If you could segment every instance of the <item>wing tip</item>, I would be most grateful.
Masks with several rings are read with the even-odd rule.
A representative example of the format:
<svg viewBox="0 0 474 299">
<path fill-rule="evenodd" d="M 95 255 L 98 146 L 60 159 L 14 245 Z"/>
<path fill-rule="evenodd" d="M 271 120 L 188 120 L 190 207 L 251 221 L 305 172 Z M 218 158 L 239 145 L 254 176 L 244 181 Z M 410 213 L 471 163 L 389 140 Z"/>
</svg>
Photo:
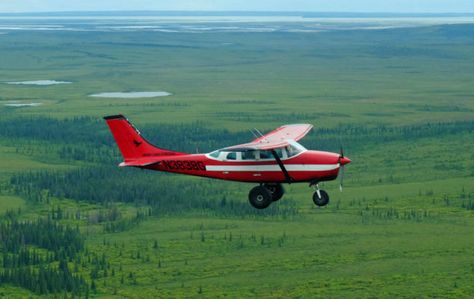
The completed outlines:
<svg viewBox="0 0 474 299">
<path fill-rule="evenodd" d="M 304 123 L 300 123 L 296 124 L 291 124 L 283 125 L 282 127 L 298 126 L 302 126 L 313 127 L 313 125 L 312 124 Z"/>
</svg>

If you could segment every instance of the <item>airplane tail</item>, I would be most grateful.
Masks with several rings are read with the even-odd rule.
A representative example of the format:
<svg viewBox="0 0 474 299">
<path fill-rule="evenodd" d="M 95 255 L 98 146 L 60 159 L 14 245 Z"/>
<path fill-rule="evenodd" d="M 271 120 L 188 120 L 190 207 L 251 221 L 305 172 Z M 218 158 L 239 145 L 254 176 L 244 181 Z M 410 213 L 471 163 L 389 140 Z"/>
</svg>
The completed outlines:
<svg viewBox="0 0 474 299">
<path fill-rule="evenodd" d="M 123 166 L 146 166 L 145 162 L 143 164 L 139 161 L 151 161 L 161 156 L 166 156 L 181 155 L 185 153 L 182 153 L 160 148 L 153 145 L 143 138 L 138 130 L 122 115 L 113 115 L 104 117 L 123 157 L 125 162 L 120 165 Z"/>
</svg>

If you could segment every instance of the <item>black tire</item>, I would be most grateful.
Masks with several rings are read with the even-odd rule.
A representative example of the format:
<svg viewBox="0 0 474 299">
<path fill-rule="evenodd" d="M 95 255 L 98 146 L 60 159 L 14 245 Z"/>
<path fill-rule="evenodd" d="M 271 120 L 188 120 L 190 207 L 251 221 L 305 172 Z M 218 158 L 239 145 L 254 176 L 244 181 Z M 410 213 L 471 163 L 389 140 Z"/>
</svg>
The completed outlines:
<svg viewBox="0 0 474 299">
<path fill-rule="evenodd" d="M 323 190 L 319 190 L 321 197 L 319 197 L 317 192 L 314 192 L 313 197 L 313 201 L 315 205 L 322 207 L 322 206 L 326 206 L 329 202 L 329 195 Z"/>
<path fill-rule="evenodd" d="M 282 198 L 283 194 L 284 196 L 285 191 L 282 185 L 278 183 L 276 184 L 264 184 L 264 187 L 270 192 L 272 199 L 273 202 L 277 201 Z"/>
<path fill-rule="evenodd" d="M 257 186 L 252 189 L 249 193 L 249 201 L 252 206 L 257 209 L 263 209 L 268 207 L 272 202 L 272 197 L 270 193 L 265 187 L 261 186 Z"/>
</svg>

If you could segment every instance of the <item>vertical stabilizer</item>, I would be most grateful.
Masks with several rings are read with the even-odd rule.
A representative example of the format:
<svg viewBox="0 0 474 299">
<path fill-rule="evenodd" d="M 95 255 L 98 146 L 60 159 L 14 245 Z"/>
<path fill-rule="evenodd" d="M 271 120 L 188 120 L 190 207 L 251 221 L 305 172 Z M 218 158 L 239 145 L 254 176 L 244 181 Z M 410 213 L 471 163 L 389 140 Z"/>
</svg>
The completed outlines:
<svg viewBox="0 0 474 299">
<path fill-rule="evenodd" d="M 139 159 L 147 157 L 149 158 L 153 157 L 177 155 L 182 155 L 183 153 L 173 151 L 160 148 L 153 145 L 143 138 L 138 130 L 122 115 L 113 115 L 104 117 L 111 131 L 125 162 L 133 161 Z"/>
</svg>

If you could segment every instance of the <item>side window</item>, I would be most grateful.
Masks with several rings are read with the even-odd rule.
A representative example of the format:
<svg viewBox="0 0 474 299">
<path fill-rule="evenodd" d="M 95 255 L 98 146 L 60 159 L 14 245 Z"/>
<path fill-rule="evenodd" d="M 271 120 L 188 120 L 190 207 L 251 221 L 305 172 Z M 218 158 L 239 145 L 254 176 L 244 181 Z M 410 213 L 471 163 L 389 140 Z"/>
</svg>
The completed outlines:
<svg viewBox="0 0 474 299">
<path fill-rule="evenodd" d="M 272 159 L 273 157 L 272 153 L 270 152 L 272 151 L 260 151 L 260 159 Z"/>
<path fill-rule="evenodd" d="M 255 151 L 244 151 L 246 152 L 242 152 L 242 160 L 255 160 Z"/>
<path fill-rule="evenodd" d="M 213 157 L 214 158 L 218 158 L 220 154 L 220 151 L 216 150 L 218 151 L 215 151 L 209 154 L 209 156 Z"/>
<path fill-rule="evenodd" d="M 287 149 L 288 157 L 292 157 L 302 152 L 303 151 L 302 149 L 297 147 L 298 146 L 290 145 Z"/>
<path fill-rule="evenodd" d="M 279 158 L 283 158 L 283 149 L 281 148 L 277 148 L 279 149 L 275 149 L 275 151 L 279 157 Z"/>
<path fill-rule="evenodd" d="M 291 146 L 287 146 L 286 149 L 288 157 L 292 157 L 294 154 L 292 149 Z"/>
<path fill-rule="evenodd" d="M 236 160 L 236 152 L 231 152 L 227 154 L 226 159 L 227 160 Z"/>
</svg>

